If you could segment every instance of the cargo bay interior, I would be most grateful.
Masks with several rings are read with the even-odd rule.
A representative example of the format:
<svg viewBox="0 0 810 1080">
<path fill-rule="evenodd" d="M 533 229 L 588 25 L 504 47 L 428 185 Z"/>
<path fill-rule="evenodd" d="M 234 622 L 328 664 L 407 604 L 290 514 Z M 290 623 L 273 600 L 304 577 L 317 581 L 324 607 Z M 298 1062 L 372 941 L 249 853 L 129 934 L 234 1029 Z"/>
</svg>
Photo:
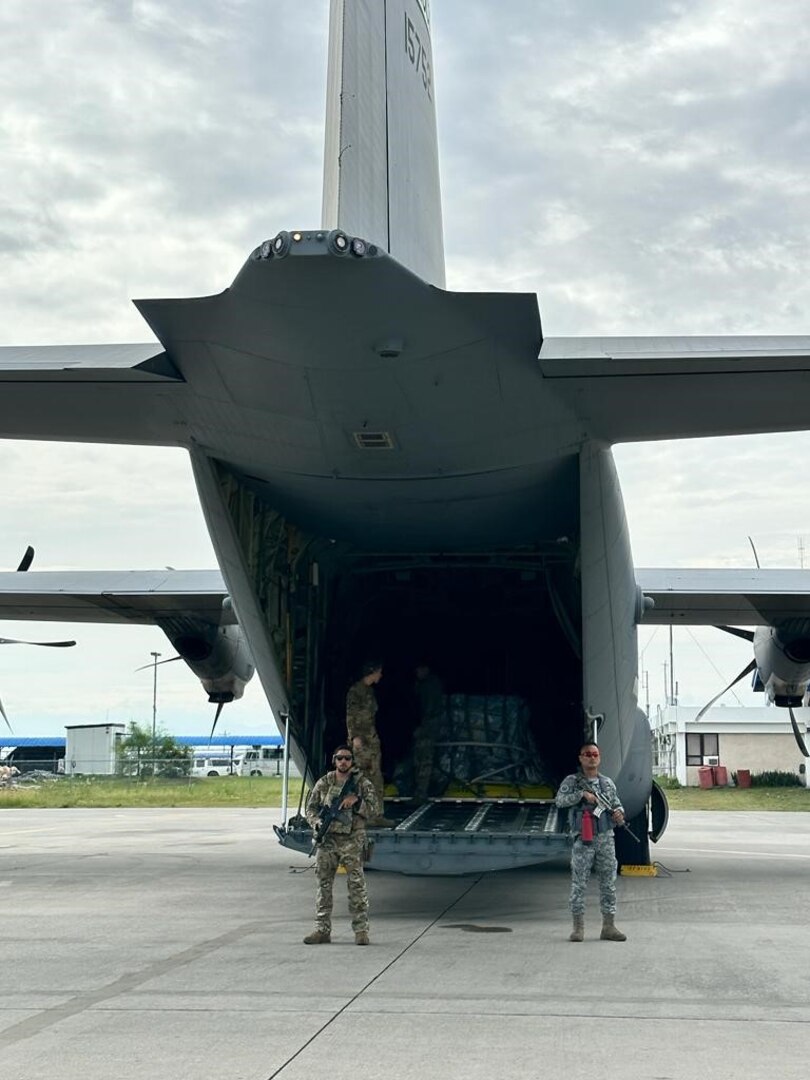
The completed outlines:
<svg viewBox="0 0 810 1080">
<path fill-rule="evenodd" d="M 571 769 L 582 734 L 580 611 L 575 548 L 567 544 L 474 554 L 343 555 L 331 566 L 322 564 L 330 587 L 320 659 L 319 698 L 323 727 L 311 750 L 324 756 L 345 737 L 345 693 L 366 659 L 381 661 L 385 676 L 375 688 L 379 705 L 377 725 L 382 744 L 384 777 L 403 795 L 411 794 L 413 734 L 421 718 L 414 689 L 416 664 L 426 664 L 440 678 L 445 692 L 445 709 L 437 742 L 431 794 L 493 794 L 518 794 L 555 784 Z"/>
</svg>

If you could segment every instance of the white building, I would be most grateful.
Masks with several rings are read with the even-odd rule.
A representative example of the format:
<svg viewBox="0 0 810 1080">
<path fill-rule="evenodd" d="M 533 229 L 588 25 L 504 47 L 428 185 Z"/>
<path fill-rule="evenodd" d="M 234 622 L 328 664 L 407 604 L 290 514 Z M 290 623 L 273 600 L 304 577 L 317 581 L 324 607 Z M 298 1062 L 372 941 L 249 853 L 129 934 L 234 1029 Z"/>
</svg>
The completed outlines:
<svg viewBox="0 0 810 1080">
<path fill-rule="evenodd" d="M 113 775 L 116 771 L 116 749 L 118 741 L 124 736 L 125 728 L 124 724 L 66 725 L 65 773 L 69 775 L 77 774 L 94 775 Z"/>
<path fill-rule="evenodd" d="M 658 709 L 656 714 L 650 717 L 653 734 L 655 772 L 660 775 L 673 776 L 683 785 L 696 786 L 698 782 L 698 767 L 710 765 L 725 766 L 729 775 L 743 768 L 755 773 L 767 771 L 790 771 L 802 776 L 807 784 L 810 760 L 803 757 L 796 743 L 787 710 L 775 707 L 750 708 L 715 706 L 699 721 L 695 720 L 699 708 L 676 705 Z M 806 741 L 810 707 L 793 710 L 800 730 Z"/>
</svg>

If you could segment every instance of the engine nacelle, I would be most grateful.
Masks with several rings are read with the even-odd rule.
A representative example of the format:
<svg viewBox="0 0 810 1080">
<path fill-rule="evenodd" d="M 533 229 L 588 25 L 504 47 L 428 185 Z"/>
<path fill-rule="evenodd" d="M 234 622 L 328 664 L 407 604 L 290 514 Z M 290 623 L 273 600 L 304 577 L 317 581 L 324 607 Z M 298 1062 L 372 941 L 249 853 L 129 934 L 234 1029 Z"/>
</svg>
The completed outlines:
<svg viewBox="0 0 810 1080">
<path fill-rule="evenodd" d="M 810 681 L 810 619 L 791 619 L 774 626 L 758 627 L 754 633 L 753 645 L 758 677 L 765 692 L 775 705 L 783 707 L 797 707 L 801 705 Z"/>
<path fill-rule="evenodd" d="M 256 671 L 243 631 L 238 624 L 215 627 L 201 625 L 197 627 L 186 626 L 182 633 L 169 637 L 174 647 L 201 682 L 212 703 L 226 703 L 242 697 L 246 685 Z"/>
</svg>

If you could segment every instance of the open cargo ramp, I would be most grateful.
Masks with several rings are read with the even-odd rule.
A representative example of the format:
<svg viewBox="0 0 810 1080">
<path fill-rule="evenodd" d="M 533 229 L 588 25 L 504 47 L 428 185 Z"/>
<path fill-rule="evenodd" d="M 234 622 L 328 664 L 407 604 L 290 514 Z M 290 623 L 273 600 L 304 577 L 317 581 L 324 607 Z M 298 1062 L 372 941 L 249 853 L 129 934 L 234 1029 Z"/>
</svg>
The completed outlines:
<svg viewBox="0 0 810 1080">
<path fill-rule="evenodd" d="M 567 856 L 569 848 L 565 811 L 559 811 L 551 799 L 456 799 L 438 798 L 420 802 L 409 799 L 385 799 L 385 815 L 397 823 L 393 828 L 367 830 L 374 850 L 366 868 L 418 875 L 462 875 L 509 869 Z M 283 846 L 308 854 L 312 843 L 312 833 L 308 827 L 299 827 L 300 818 L 274 830 Z"/>
</svg>

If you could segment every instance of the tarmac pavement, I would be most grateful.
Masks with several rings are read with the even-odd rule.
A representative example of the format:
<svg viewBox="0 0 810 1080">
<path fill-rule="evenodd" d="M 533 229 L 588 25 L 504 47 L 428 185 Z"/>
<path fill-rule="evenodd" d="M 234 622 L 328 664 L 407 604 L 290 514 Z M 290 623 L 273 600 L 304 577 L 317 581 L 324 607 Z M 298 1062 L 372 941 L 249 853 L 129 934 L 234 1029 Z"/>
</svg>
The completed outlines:
<svg viewBox="0 0 810 1080">
<path fill-rule="evenodd" d="M 17 1080 L 209 1080 L 292 1080 L 373 1078 L 467 1080 L 534 1077 L 643 1080 L 805 1078 L 810 1040 L 810 933 L 806 924 L 810 867 L 810 815 L 796 813 L 675 813 L 655 855 L 672 876 L 620 879 L 618 924 L 630 937 L 626 943 L 600 942 L 596 882 L 590 887 L 585 943 L 568 943 L 568 868 L 564 862 L 480 877 L 424 879 L 369 873 L 373 946 L 355 948 L 346 911 L 344 878 L 337 878 L 333 945 L 307 948 L 300 941 L 311 928 L 315 882 L 307 859 L 279 847 L 271 830 L 279 811 L 263 809 L 0 810 L 0 1036 L 2 1075 Z"/>
</svg>

